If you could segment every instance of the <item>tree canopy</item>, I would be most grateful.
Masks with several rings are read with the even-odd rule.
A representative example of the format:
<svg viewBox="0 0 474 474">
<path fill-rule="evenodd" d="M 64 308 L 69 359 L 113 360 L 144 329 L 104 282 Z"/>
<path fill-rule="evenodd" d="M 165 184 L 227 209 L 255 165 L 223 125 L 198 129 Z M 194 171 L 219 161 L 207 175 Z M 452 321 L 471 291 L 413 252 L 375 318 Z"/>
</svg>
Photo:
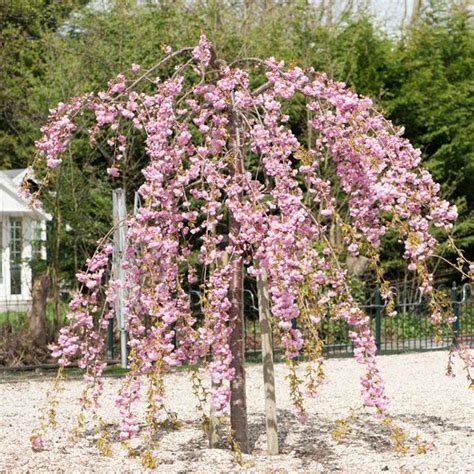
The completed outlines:
<svg viewBox="0 0 474 474">
<path fill-rule="evenodd" d="M 108 2 L 109 8 L 89 8 L 84 1 L 53 2 L 37 1 L 11 3 L 3 12 L 0 78 L 0 152 L 3 167 L 23 167 L 31 163 L 34 142 L 50 108 L 60 100 L 96 88 L 104 87 L 109 78 L 127 69 L 133 61 L 145 68 L 153 63 L 157 53 L 166 43 L 178 47 L 195 42 L 202 30 L 206 32 L 222 58 L 250 56 L 273 56 L 324 71 L 332 78 L 344 81 L 360 93 L 369 95 L 394 123 L 405 127 L 410 140 L 422 149 L 424 162 L 441 184 L 443 194 L 457 203 L 461 217 L 454 234 L 456 242 L 471 257 L 473 253 L 472 194 L 473 139 L 472 128 L 472 56 L 473 35 L 469 13 L 438 4 L 423 11 L 420 18 L 398 36 L 389 36 L 368 16 L 344 16 L 336 21 L 323 20 L 320 11 L 306 2 L 293 2 L 283 5 L 273 2 L 245 2 L 245 7 L 228 2 L 152 2 L 144 4 L 124 0 Z M 57 226 L 62 254 L 61 262 L 62 274 L 68 278 L 80 267 L 111 220 L 110 204 L 111 182 L 104 178 L 102 164 L 111 158 L 102 150 L 92 150 L 84 142 L 81 162 L 72 162 L 62 170 L 60 195 L 45 199 L 47 208 L 60 210 L 61 224 Z M 143 180 L 140 171 L 144 151 L 138 147 L 133 153 L 136 167 L 130 168 L 122 178 L 130 199 Z M 389 238 L 384 256 L 387 268 L 398 278 L 404 277 L 403 262 L 397 258 L 398 244 Z M 293 113 L 290 104 L 288 112 L 293 127 L 304 141 L 306 118 Z M 443 256 L 453 257 L 447 245 Z M 75 230 L 66 233 L 66 224 Z M 442 273 L 449 270 L 441 264 Z"/>
<path fill-rule="evenodd" d="M 197 45 L 176 50 L 167 45 L 156 64 L 144 72 L 137 63 L 108 82 L 107 89 L 83 94 L 53 108 L 36 145 L 38 152 L 34 164 L 48 169 L 35 198 L 62 168 L 65 155 L 75 159 L 73 143 L 86 137 L 92 148 L 110 150 L 107 173 L 115 180 L 132 164 L 128 152 L 141 143 L 147 163 L 141 169 L 144 180 L 139 189 L 144 206 L 114 227 L 128 226 L 124 260 L 109 279 L 109 259 L 114 250 L 107 232 L 84 271 L 76 273 L 81 287 L 72 298 L 68 320 L 52 350 L 62 369 L 74 360 L 86 371 L 80 426 L 84 425 L 86 411 L 91 408 L 94 418 L 103 389 L 102 374 L 105 367 L 104 334 L 108 320 L 124 307 L 130 351 L 130 370 L 115 400 L 121 414 L 120 439 L 127 443 L 139 430 L 134 406 L 147 379 L 146 445 L 141 456 L 145 467 L 154 467 L 160 416 L 166 413 L 164 377 L 175 366 L 201 364 L 211 381 L 210 403 L 220 415 L 230 408 L 231 437 L 243 452 L 249 451 L 245 384 L 243 270 L 266 286 L 277 339 L 288 363 L 290 394 L 297 418 L 305 421 L 304 393 L 314 396 L 324 379 L 321 331 L 325 319 L 345 320 L 356 361 L 364 366 L 361 384 L 363 404 L 392 427 L 387 415 L 388 399 L 376 359 L 377 348 L 370 326 L 370 317 L 358 306 L 348 282 L 348 271 L 340 258 L 346 254 L 368 256 L 390 313 L 396 313 L 392 290 L 379 266 L 381 241 L 389 229 L 397 234 L 404 247 L 403 256 L 423 293 L 438 340 L 442 340 L 442 329 L 454 322 L 450 302 L 436 289 L 429 264 L 436 246 L 435 230 L 449 234 L 458 215 L 456 208 L 439 196 L 440 187 L 420 165 L 421 155 L 389 120 L 374 108 L 373 102 L 309 67 L 304 69 L 274 59 L 243 58 L 230 62 L 221 59 L 203 33 Z M 305 144 L 296 137 L 286 106 L 307 118 Z M 450 351 L 462 359 L 471 386 L 469 349 L 458 341 Z M 191 309 L 190 292 L 195 284 L 201 289 L 201 319 Z M 330 240 L 330 220 L 342 227 L 343 245 L 338 248 Z M 471 279 L 474 266 L 459 256 L 458 272 Z M 42 448 L 45 423 L 32 435 L 33 447 Z M 300 355 L 308 363 L 303 378 L 296 372 Z M 333 170 L 331 179 L 326 178 L 326 168 Z M 193 250 L 197 251 L 197 261 L 189 258 Z M 345 195 L 343 208 L 338 202 Z"/>
</svg>

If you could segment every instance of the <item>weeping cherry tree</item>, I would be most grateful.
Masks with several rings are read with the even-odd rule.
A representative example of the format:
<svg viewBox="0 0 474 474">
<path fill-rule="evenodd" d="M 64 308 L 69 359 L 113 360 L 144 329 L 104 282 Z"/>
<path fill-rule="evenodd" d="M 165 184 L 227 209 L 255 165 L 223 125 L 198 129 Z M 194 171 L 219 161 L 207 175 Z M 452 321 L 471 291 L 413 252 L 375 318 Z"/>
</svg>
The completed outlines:
<svg viewBox="0 0 474 474">
<path fill-rule="evenodd" d="M 70 303 L 69 321 L 52 350 L 62 369 L 49 396 L 51 405 L 32 436 L 33 447 L 42 448 L 46 427 L 54 421 L 55 396 L 64 368 L 75 361 L 86 371 L 77 432 L 84 426 L 89 415 L 101 426 L 98 408 L 104 382 L 106 327 L 113 316 L 117 289 L 124 289 L 130 369 L 115 400 L 121 417 L 120 438 L 125 444 L 139 432 L 139 421 L 133 408 L 142 396 L 146 401 L 144 465 L 153 466 L 160 418 L 171 415 L 165 405 L 164 376 L 173 368 L 188 364 L 204 417 L 208 401 L 219 418 L 230 410 L 231 432 L 237 448 L 249 452 L 245 390 L 243 294 L 244 271 L 266 287 L 273 326 L 288 365 L 290 394 L 297 418 L 305 421 L 304 396 L 314 397 L 324 379 L 322 321 L 328 318 L 347 322 L 356 361 L 364 366 L 361 387 L 363 403 L 377 417 L 387 419 L 388 399 L 376 358 L 376 347 L 368 315 L 360 309 L 352 294 L 343 257 L 363 255 L 370 259 L 389 313 L 394 313 L 394 301 L 379 264 L 379 248 L 388 229 L 399 233 L 409 270 L 418 276 L 420 289 L 430 310 L 432 323 L 437 331 L 454 320 L 448 302 L 435 290 L 429 262 L 436 246 L 433 229 L 449 232 L 457 216 L 456 208 L 438 196 L 440 187 L 420 165 L 420 154 L 389 121 L 376 111 L 372 102 L 315 70 L 288 67 L 272 58 L 265 60 L 250 58 L 227 63 L 217 58 L 211 45 L 203 34 L 197 46 L 176 51 L 164 47 L 163 59 L 151 69 L 142 73 L 139 65 L 111 80 L 106 91 L 84 94 L 54 108 L 38 142 L 34 167 L 48 169 L 44 184 L 60 168 L 63 155 L 78 135 L 87 136 L 92 147 L 106 147 L 112 157 L 106 172 L 118 180 L 128 164 L 131 144 L 141 143 L 149 162 L 142 170 L 144 180 L 139 190 L 143 206 L 127 219 L 126 278 L 120 282 L 109 275 L 113 247 L 107 234 L 77 277 L 82 286 Z M 284 108 L 289 104 L 307 117 L 307 139 L 298 141 Z M 334 221 L 343 231 L 344 252 L 330 243 L 329 228 Z M 471 355 L 461 343 L 451 350 L 463 359 L 470 382 Z M 190 288 L 200 288 L 200 317 L 191 309 Z M 474 267 L 461 259 L 458 268 L 471 278 Z M 336 202 L 345 195 L 347 218 L 341 216 Z M 105 432 L 98 442 L 107 453 Z M 331 180 L 320 170 L 331 166 Z M 304 359 L 304 372 L 296 369 Z M 198 249 L 198 260 L 189 256 Z M 201 383 L 206 374 L 211 383 Z"/>
</svg>

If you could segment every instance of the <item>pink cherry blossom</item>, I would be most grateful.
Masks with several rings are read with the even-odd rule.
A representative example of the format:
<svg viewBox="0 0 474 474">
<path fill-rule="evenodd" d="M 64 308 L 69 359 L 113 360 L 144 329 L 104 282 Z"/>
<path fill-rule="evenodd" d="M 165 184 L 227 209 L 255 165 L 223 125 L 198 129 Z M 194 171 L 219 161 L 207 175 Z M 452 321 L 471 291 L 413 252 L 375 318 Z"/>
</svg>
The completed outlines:
<svg viewBox="0 0 474 474">
<path fill-rule="evenodd" d="M 387 411 L 388 398 L 376 358 L 377 350 L 367 315 L 358 307 L 351 294 L 341 256 L 363 254 L 368 249 L 375 254 L 389 228 L 400 234 L 409 270 L 418 272 L 421 288 L 433 309 L 432 324 L 453 321 L 440 311 L 427 263 L 437 243 L 431 232 L 435 228 L 449 232 L 457 216 L 456 208 L 439 197 L 439 187 L 428 172 L 420 168 L 420 154 L 389 121 L 376 111 L 371 100 L 360 96 L 322 74 L 296 67 L 290 68 L 272 58 L 264 62 L 268 84 L 258 93 L 251 89 L 250 72 L 222 64 L 211 64 L 212 46 L 203 34 L 192 52 L 193 70 L 152 81 L 148 88 L 132 90 L 124 73 L 109 82 L 107 90 L 73 99 L 54 108 L 38 142 L 38 159 L 44 161 L 52 173 L 58 168 L 78 126 L 78 117 L 92 117 L 88 132 L 92 147 L 102 139 L 115 156 L 106 173 L 116 178 L 126 164 L 129 145 L 124 130 L 134 130 L 134 140 L 141 138 L 148 162 L 142 171 L 144 181 L 138 191 L 144 204 L 127 222 L 126 279 L 120 282 L 109 278 L 112 248 L 106 239 L 76 277 L 82 286 L 72 299 L 67 324 L 51 351 L 63 367 L 75 360 L 86 369 L 86 394 L 82 400 L 84 407 L 98 404 L 103 385 L 101 376 L 105 363 L 105 333 L 109 318 L 114 317 L 117 290 L 124 291 L 131 369 L 115 401 L 121 417 L 120 439 L 127 440 L 137 434 L 139 423 L 133 408 L 142 396 L 143 374 L 151 385 L 176 366 L 201 363 L 212 384 L 211 399 L 219 414 L 228 409 L 234 372 L 229 341 L 234 322 L 230 316 L 231 263 L 242 258 L 249 274 L 255 277 L 266 271 L 272 314 L 285 356 L 293 363 L 304 354 L 325 317 L 347 322 L 355 360 L 364 367 L 361 385 L 363 403 L 381 417 Z M 302 100 L 311 116 L 307 124 L 314 132 L 314 142 L 304 148 L 290 127 L 283 106 L 291 98 Z M 342 252 L 330 245 L 330 224 L 338 218 L 336 198 L 342 193 L 347 196 L 349 232 L 343 238 L 345 248 Z M 341 189 L 322 175 L 321 166 L 329 160 Z M 235 156 L 241 152 L 254 163 L 246 169 L 235 169 Z M 200 287 L 199 318 L 189 296 Z M 161 393 L 154 393 L 152 402 L 159 413 L 165 402 Z M 223 236 L 229 215 L 236 224 L 235 230 Z M 310 367 L 323 364 L 321 353 L 310 359 Z M 473 363 L 465 349 L 458 350 L 466 365 Z M 383 298 L 391 299 L 390 290 L 383 288 Z M 305 418 L 304 410 L 297 406 L 298 417 Z M 132 73 L 140 69 L 133 63 Z"/>
</svg>

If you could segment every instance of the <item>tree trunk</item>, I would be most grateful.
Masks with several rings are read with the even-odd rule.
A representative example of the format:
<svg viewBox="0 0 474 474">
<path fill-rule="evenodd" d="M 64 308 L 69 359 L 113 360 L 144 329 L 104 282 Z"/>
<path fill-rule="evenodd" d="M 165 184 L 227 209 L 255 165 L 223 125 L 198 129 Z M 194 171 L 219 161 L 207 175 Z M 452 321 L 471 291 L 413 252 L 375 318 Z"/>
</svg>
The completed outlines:
<svg viewBox="0 0 474 474">
<path fill-rule="evenodd" d="M 50 289 L 50 278 L 46 275 L 40 275 L 42 276 L 35 277 L 33 281 L 32 300 L 32 308 L 30 326 L 30 333 L 34 345 L 40 347 L 44 346 L 46 342 L 46 308 L 48 293 Z"/>
<path fill-rule="evenodd" d="M 231 323 L 233 328 L 230 338 L 230 347 L 233 359 L 232 366 L 236 372 L 231 384 L 231 426 L 234 438 L 243 453 L 249 453 L 245 373 L 244 336 L 245 332 L 243 306 L 243 265 L 242 256 L 234 254 L 231 259 L 231 279 L 229 293 L 229 298 L 231 303 L 230 314 Z M 229 140 L 230 150 L 233 157 L 232 176 L 241 176 L 243 167 L 239 136 L 235 115 L 232 110 L 229 115 L 229 130 L 230 136 Z M 239 235 L 240 226 L 231 212 L 229 218 L 229 234 Z"/>
<path fill-rule="evenodd" d="M 414 0 L 413 5 L 412 11 L 411 22 L 412 24 L 416 23 L 416 22 L 420 16 L 422 5 L 422 0 Z"/>
</svg>

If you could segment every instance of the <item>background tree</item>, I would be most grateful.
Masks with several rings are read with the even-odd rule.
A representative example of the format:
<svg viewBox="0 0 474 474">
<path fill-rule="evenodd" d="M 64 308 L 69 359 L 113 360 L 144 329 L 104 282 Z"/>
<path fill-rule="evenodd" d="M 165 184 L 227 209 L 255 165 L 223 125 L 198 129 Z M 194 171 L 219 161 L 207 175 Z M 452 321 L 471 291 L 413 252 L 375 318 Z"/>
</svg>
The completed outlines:
<svg viewBox="0 0 474 474">
<path fill-rule="evenodd" d="M 51 35 L 59 29 L 73 10 L 89 2 L 85 0 L 68 0 L 57 2 L 46 0 L 13 0 L 7 2 L 3 2 L 0 11 L 0 152 L 3 167 L 23 167 L 31 158 L 33 151 L 33 141 L 37 134 L 37 127 L 44 118 L 44 114 L 40 117 L 34 117 L 30 108 L 30 102 L 33 85 L 39 80 L 44 80 L 44 76 L 47 71 L 46 56 Z"/>
<path fill-rule="evenodd" d="M 455 10 L 448 16 L 444 10 L 429 9 L 415 28 L 410 29 L 398 46 L 393 69 L 387 80 L 387 91 L 382 101 L 389 115 L 397 124 L 404 125 L 411 141 L 423 151 L 425 163 L 439 182 L 443 183 L 443 194 L 457 203 L 462 217 L 455 231 L 457 243 L 468 255 L 473 256 L 473 227 L 474 195 L 470 190 L 474 189 L 474 128 L 474 106 L 472 88 L 474 73 L 474 35 L 470 18 L 465 12 Z"/>
</svg>

